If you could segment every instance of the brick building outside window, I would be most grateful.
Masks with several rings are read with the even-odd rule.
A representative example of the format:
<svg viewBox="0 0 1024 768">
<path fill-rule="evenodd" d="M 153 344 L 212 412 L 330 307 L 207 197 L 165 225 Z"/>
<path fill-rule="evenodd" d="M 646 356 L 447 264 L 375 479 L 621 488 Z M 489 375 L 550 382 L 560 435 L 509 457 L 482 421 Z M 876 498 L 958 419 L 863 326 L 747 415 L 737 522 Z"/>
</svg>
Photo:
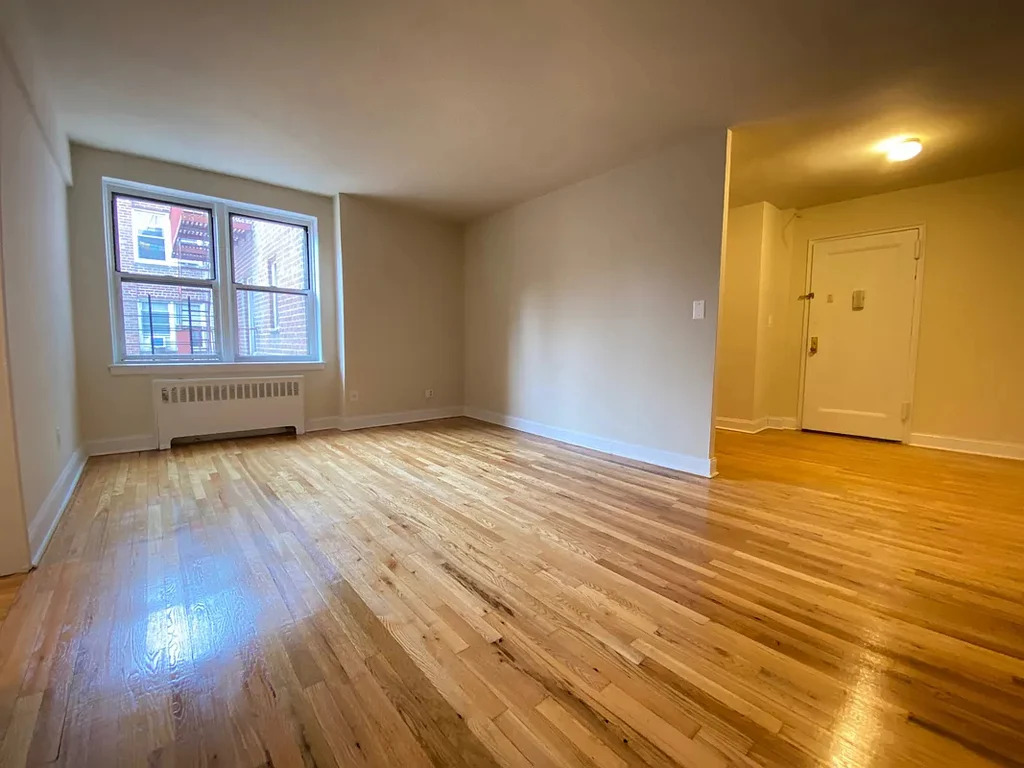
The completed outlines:
<svg viewBox="0 0 1024 768">
<path fill-rule="evenodd" d="M 114 319 L 119 353 L 117 362 L 197 362 L 261 360 L 313 360 L 319 355 L 312 252 L 315 219 L 282 212 L 280 218 L 261 209 L 251 213 L 239 204 L 197 197 L 195 206 L 145 190 L 121 190 L 118 183 L 111 183 L 108 192 L 112 215 Z M 217 237 L 218 227 L 226 225 L 226 237 Z"/>
</svg>

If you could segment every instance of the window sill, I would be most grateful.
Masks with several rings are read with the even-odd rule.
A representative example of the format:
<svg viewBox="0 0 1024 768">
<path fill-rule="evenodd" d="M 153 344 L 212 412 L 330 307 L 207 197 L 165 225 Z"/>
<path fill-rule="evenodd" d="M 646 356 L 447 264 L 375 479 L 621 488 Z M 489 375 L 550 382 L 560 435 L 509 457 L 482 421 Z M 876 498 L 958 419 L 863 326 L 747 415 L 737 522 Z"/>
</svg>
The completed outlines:
<svg viewBox="0 0 1024 768">
<path fill-rule="evenodd" d="M 304 371 L 325 370 L 325 363 L 321 361 L 265 361 L 261 362 L 238 362 L 228 363 L 222 362 L 200 363 L 123 363 L 109 365 L 110 374 L 116 376 L 147 375 L 160 375 L 172 378 L 177 377 L 195 375 L 244 374 L 248 373 L 263 374 L 285 374 Z"/>
</svg>

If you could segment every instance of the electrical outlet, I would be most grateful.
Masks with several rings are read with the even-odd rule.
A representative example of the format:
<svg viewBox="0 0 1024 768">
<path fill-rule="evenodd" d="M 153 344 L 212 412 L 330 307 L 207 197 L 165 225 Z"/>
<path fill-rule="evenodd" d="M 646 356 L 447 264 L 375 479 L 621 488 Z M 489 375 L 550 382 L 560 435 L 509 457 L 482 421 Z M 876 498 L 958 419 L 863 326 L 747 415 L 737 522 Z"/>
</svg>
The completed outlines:
<svg viewBox="0 0 1024 768">
<path fill-rule="evenodd" d="M 434 390 L 430 388 L 428 388 L 427 390 L 426 388 L 424 395 L 426 399 L 430 399 L 434 397 Z"/>
<path fill-rule="evenodd" d="M 703 320 L 705 317 L 705 300 L 695 300 L 693 303 L 693 309 L 692 316 L 694 320 Z"/>
<path fill-rule="evenodd" d="M 354 402 L 359 400 L 359 392 L 356 390 L 352 390 L 349 394 L 350 401 Z"/>
</svg>

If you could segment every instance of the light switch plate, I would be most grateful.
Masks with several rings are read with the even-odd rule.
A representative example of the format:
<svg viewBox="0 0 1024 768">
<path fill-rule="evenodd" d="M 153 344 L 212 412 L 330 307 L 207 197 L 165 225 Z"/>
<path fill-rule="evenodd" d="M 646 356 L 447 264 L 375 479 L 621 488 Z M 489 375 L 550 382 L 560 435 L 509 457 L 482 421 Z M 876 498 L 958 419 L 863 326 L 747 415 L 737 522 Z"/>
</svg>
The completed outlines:
<svg viewBox="0 0 1024 768">
<path fill-rule="evenodd" d="M 705 316 L 705 300 L 695 300 L 693 303 L 693 320 L 702 320 Z"/>
</svg>

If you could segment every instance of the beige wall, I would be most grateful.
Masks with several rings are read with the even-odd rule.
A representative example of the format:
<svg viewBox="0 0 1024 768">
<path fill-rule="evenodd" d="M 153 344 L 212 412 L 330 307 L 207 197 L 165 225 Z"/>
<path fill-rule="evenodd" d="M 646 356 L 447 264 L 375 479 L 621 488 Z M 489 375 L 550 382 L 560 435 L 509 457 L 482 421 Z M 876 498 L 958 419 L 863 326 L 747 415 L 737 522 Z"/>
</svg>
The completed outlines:
<svg viewBox="0 0 1024 768">
<path fill-rule="evenodd" d="M 759 415 L 755 401 L 758 381 L 757 369 L 759 304 L 761 284 L 762 245 L 767 203 L 757 203 L 729 210 L 726 243 L 723 264 L 717 349 L 715 406 L 716 417 L 746 421 L 757 419 Z"/>
<path fill-rule="evenodd" d="M 317 217 L 322 340 L 324 369 L 302 371 L 306 381 L 306 421 L 335 418 L 340 410 L 340 370 L 337 337 L 335 251 L 332 202 L 330 198 L 143 158 L 75 145 L 71 146 L 74 183 L 68 196 L 75 325 L 78 330 L 77 355 L 82 434 L 86 441 L 107 451 L 122 445 L 137 445 L 156 435 L 150 381 L 163 375 L 113 375 L 109 369 L 113 360 L 103 210 L 102 180 L 103 176 L 218 197 Z"/>
<path fill-rule="evenodd" d="M 344 298 L 346 418 L 462 406 L 463 400 L 462 226 L 420 213 L 358 196 L 340 195 L 340 205 Z M 435 397 L 426 399 L 424 392 L 433 388 Z M 358 401 L 351 398 L 352 392 L 358 392 Z"/>
<path fill-rule="evenodd" d="M 50 96 L 52 89 L 49 70 L 36 43 L 35 33 L 27 12 L 28 0 L 0 0 L 0 37 L 4 51 L 5 65 L 13 68 L 24 94 L 27 94 L 36 123 L 36 129 L 41 132 L 56 165 L 66 181 L 70 181 L 70 152 L 67 137 L 58 119 Z"/>
<path fill-rule="evenodd" d="M 759 418 L 767 419 L 773 416 L 772 405 L 774 379 L 773 372 L 776 349 L 780 348 L 784 326 L 775 320 L 785 314 L 785 288 L 788 284 L 792 258 L 792 226 L 795 210 L 780 210 L 766 202 L 763 229 L 757 343 L 757 386 L 755 396 L 755 412 Z"/>
<path fill-rule="evenodd" d="M 794 299 L 803 291 L 809 240 L 925 224 L 925 266 L 919 350 L 912 422 L 912 433 L 975 440 L 1024 444 L 1024 317 L 1021 298 L 1024 294 L 1024 169 L 921 187 L 802 210 L 794 223 L 793 261 L 787 293 L 786 340 L 778 354 L 776 399 L 772 406 L 778 415 L 795 415 L 802 341 L 802 305 Z"/>
<path fill-rule="evenodd" d="M 6 339 L 6 316 L 4 302 L 3 261 L 2 238 L 0 238 L 0 500 L 0 526 L 5 533 L 0 538 L 0 576 L 27 570 L 30 564 L 27 530 L 22 501 L 9 366 Z M 4 111 L 3 95 L 0 91 L 0 111 Z M 2 174 L 2 157 L 0 157 L 0 174 Z M 6 73 L 0 73 L 0 77 L 6 78 Z"/>
<path fill-rule="evenodd" d="M 794 266 L 794 231 L 797 212 L 793 209 L 780 210 L 768 204 L 764 231 L 764 249 L 768 256 L 767 265 L 762 274 L 762 334 L 759 338 L 758 351 L 761 361 L 761 412 L 767 419 L 786 420 L 791 427 L 795 411 L 796 394 L 791 388 L 787 370 L 795 363 L 799 368 L 800 345 L 792 346 L 790 319 L 795 304 L 798 311 L 803 307 L 795 298 L 803 292 L 802 282 L 798 293 L 791 295 L 791 283 Z"/>
<path fill-rule="evenodd" d="M 719 426 L 751 430 L 763 427 L 774 414 L 771 409 L 774 379 L 773 368 L 783 328 L 774 321 L 786 313 L 782 299 L 788 286 L 792 259 L 790 243 L 785 238 L 793 212 L 780 211 L 769 203 L 763 202 L 735 208 L 729 211 L 726 251 L 723 267 L 721 307 L 716 374 L 716 418 Z"/>
<path fill-rule="evenodd" d="M 470 225 L 466 237 L 466 400 L 469 407 L 604 441 L 660 452 L 692 462 L 708 459 L 711 447 L 711 422 L 728 132 L 720 130 L 695 135 L 666 151 L 530 201 Z M 706 301 L 706 320 L 691 319 L 693 300 Z"/>
<path fill-rule="evenodd" d="M 40 550 L 64 500 L 60 482 L 70 483 L 82 462 L 78 425 L 70 296 L 65 184 L 61 167 L 26 95 L 20 75 L 6 56 L 0 56 L 0 231 L 2 238 L 3 307 L 5 339 L 0 390 L 0 491 L 3 509 L 0 519 L 5 531 L 0 549 L 0 573 L 26 569 L 28 553 Z M 26 536 L 30 549 L 23 548 Z"/>
</svg>

